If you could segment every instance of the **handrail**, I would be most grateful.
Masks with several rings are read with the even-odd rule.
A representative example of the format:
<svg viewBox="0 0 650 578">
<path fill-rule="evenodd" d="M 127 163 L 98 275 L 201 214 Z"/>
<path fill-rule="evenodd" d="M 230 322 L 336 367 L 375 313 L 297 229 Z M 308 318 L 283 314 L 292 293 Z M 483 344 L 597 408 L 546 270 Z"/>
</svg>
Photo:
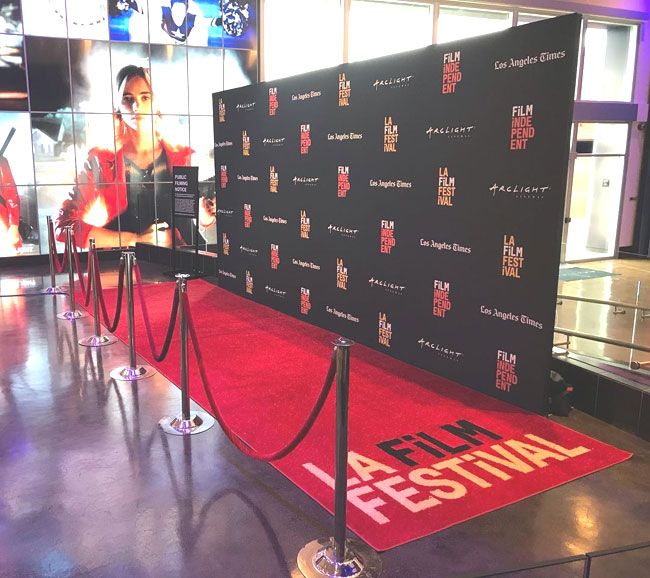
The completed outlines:
<svg viewBox="0 0 650 578">
<path fill-rule="evenodd" d="M 629 309 L 639 310 L 646 311 L 650 310 L 650 306 L 640 306 L 640 305 L 622 302 L 612 301 L 583 297 L 561 294 L 557 294 L 557 298 L 560 299 L 572 300 L 586 302 L 600 304 Z"/>
<path fill-rule="evenodd" d="M 558 327 L 555 327 L 553 332 L 568 336 L 586 339 L 590 340 L 627 348 L 650 353 L 650 347 L 648 347 L 634 343 L 622 341 L 605 337 L 579 332 Z"/>
<path fill-rule="evenodd" d="M 590 578 L 591 564 L 592 559 L 629 552 L 631 551 L 650 547 L 650 541 L 613 548 L 552 560 L 548 560 L 493 572 L 477 574 L 465 575 L 462 578 L 492 578 L 530 570 L 534 570 L 547 567 L 556 566 L 582 561 L 584 563 L 583 578 Z"/>
</svg>

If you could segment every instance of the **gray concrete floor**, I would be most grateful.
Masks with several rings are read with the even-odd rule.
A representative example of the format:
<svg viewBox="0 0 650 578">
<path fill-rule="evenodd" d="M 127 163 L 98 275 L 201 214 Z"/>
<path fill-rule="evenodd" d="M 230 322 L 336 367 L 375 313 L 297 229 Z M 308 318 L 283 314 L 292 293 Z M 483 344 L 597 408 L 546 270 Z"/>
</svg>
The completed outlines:
<svg viewBox="0 0 650 578">
<path fill-rule="evenodd" d="M 86 317 L 74 323 L 58 321 L 54 315 L 67 307 L 66 296 L 0 297 L 0 577 L 155 577 L 185 575 L 194 577 L 299 578 L 295 557 L 305 543 L 332 533 L 332 517 L 271 466 L 248 459 L 233 447 L 218 428 L 191 438 L 166 437 L 156 425 L 162 416 L 178 413 L 180 391 L 159 374 L 137 384 L 112 382 L 108 375 L 111 368 L 128 363 L 128 348 L 121 343 L 93 351 L 76 345 L 77 339 L 92 333 L 92 321 Z M 381 554 L 387 577 L 452 578 L 650 540 L 650 444 L 575 410 L 569 417 L 557 421 L 635 454 L 629 461 Z M 650 549 L 594 561 L 593 578 L 650 576 Z M 0 287 L 2 295 L 37 291 L 50 284 L 44 267 L 0 269 Z M 582 577 L 581 563 L 507 575 L 527 577 Z M 164 280 L 158 267 L 142 265 L 146 278 Z M 110 265 L 101 266 L 108 276 L 104 286 L 111 284 Z"/>
</svg>

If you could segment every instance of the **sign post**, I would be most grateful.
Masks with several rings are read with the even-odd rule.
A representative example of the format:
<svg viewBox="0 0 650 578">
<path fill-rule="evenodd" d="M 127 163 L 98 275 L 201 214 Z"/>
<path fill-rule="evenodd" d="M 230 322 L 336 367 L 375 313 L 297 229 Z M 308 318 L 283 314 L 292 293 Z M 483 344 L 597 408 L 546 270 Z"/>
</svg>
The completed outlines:
<svg viewBox="0 0 650 578">
<path fill-rule="evenodd" d="M 191 219 L 195 224 L 193 236 L 194 240 L 194 253 L 192 263 L 192 271 L 188 272 L 192 278 L 198 277 L 199 273 L 197 269 L 199 240 L 198 227 L 199 199 L 198 166 L 173 166 L 173 193 L 172 216 L 172 267 L 171 276 L 182 271 L 177 271 L 177 238 L 176 233 L 177 219 Z"/>
</svg>

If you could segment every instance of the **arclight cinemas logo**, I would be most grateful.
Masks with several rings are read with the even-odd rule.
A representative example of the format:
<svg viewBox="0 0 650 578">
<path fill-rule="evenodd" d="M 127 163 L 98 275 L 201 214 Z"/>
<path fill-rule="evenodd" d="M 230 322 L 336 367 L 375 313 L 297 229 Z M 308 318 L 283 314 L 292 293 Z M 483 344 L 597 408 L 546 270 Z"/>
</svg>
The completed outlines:
<svg viewBox="0 0 650 578">
<path fill-rule="evenodd" d="M 455 350 L 453 348 L 430 341 L 423 338 L 420 338 L 417 343 L 422 350 L 426 349 L 443 358 L 454 361 L 459 361 L 463 357 L 463 353 Z"/>
<path fill-rule="evenodd" d="M 300 289 L 300 313 L 304 315 L 308 315 L 312 307 L 310 299 L 310 289 L 302 287 Z"/>
<path fill-rule="evenodd" d="M 318 182 L 320 177 L 312 177 L 298 176 L 294 176 L 293 181 L 294 185 L 316 186 Z"/>
<path fill-rule="evenodd" d="M 312 143 L 310 136 L 310 124 L 300 124 L 300 155 L 306 155 L 309 153 L 309 149 Z"/>
<path fill-rule="evenodd" d="M 253 289 L 254 285 L 253 281 L 253 277 L 250 271 L 246 270 L 245 273 L 245 287 L 246 293 L 253 295 Z"/>
<path fill-rule="evenodd" d="M 434 316 L 441 318 L 445 317 L 452 307 L 452 303 L 450 299 L 450 283 L 446 281 L 434 280 L 433 285 L 433 308 L 432 312 Z"/>
<path fill-rule="evenodd" d="M 398 125 L 393 123 L 392 117 L 389 116 L 385 117 L 384 125 L 383 152 L 389 153 L 393 153 L 397 152 L 397 145 L 399 133 L 398 132 Z"/>
<path fill-rule="evenodd" d="M 517 355 L 501 350 L 497 350 L 496 377 L 495 385 L 498 390 L 506 392 L 510 392 L 511 386 L 518 384 L 518 377 L 516 372 L 517 360 Z"/>
<path fill-rule="evenodd" d="M 279 176 L 274 165 L 270 165 L 269 170 L 269 193 L 278 193 L 279 181 Z"/>
<path fill-rule="evenodd" d="M 517 105 L 512 107 L 512 114 L 509 150 L 523 150 L 527 148 L 528 142 L 534 138 L 536 131 L 533 125 L 534 104 L 529 104 L 525 105 Z"/>
<path fill-rule="evenodd" d="M 390 346 L 392 335 L 392 325 L 389 321 L 387 317 L 386 313 L 379 312 L 378 327 L 378 343 L 386 347 L 390 348 Z"/>
<path fill-rule="evenodd" d="M 228 182 L 228 172 L 227 165 L 221 165 L 220 168 L 220 189 L 225 190 L 227 186 Z"/>
<path fill-rule="evenodd" d="M 337 257 L 336 262 L 336 286 L 338 289 L 347 290 L 348 278 L 348 269 L 344 264 L 343 259 Z"/>
<path fill-rule="evenodd" d="M 300 210 L 300 239 L 310 239 L 310 232 L 311 228 L 310 219 L 307 215 L 306 210 Z"/>
<path fill-rule="evenodd" d="M 460 69 L 461 59 L 461 51 L 454 51 L 456 52 L 444 53 L 443 56 L 442 83 L 441 93 L 444 94 L 454 93 L 456 89 L 457 84 L 461 82 L 462 78 L 462 73 Z"/>
<path fill-rule="evenodd" d="M 219 98 L 218 101 L 218 119 L 219 123 L 225 123 L 226 119 L 226 107 L 224 102 L 223 99 Z"/>
<path fill-rule="evenodd" d="M 269 294 L 276 296 L 276 297 L 285 298 L 287 294 L 287 292 L 273 287 L 268 285 L 265 286 L 265 291 Z"/>
<path fill-rule="evenodd" d="M 229 255 L 230 253 L 230 242 L 228 237 L 225 231 L 222 235 L 222 251 L 223 255 Z"/>
<path fill-rule="evenodd" d="M 355 239 L 359 231 L 358 229 L 352 229 L 344 227 L 337 225 L 331 224 L 327 226 L 330 234 L 336 233 L 343 237 L 346 237 L 351 239 Z"/>
<path fill-rule="evenodd" d="M 368 280 L 370 287 L 379 287 L 383 289 L 387 292 L 396 295 L 400 296 L 404 295 L 406 287 L 395 283 L 386 281 L 372 277 Z"/>
<path fill-rule="evenodd" d="M 246 130 L 242 130 L 242 152 L 243 156 L 250 156 L 250 145 L 251 147 L 250 139 Z"/>
<path fill-rule="evenodd" d="M 279 245 L 271 243 L 270 246 L 270 261 L 271 269 L 277 270 L 280 263 Z"/>
<path fill-rule="evenodd" d="M 244 228 L 250 228 L 252 224 L 252 208 L 250 204 L 245 204 L 243 205 L 244 213 Z"/>
<path fill-rule="evenodd" d="M 340 198 L 346 198 L 347 194 L 350 189 L 349 170 L 349 166 L 338 166 L 337 185 L 337 196 Z"/>
<path fill-rule="evenodd" d="M 405 76 L 390 77 L 382 79 L 376 79 L 372 85 L 377 92 L 381 89 L 398 88 L 404 88 L 410 86 L 411 82 L 415 75 L 409 75 Z"/>
<path fill-rule="evenodd" d="M 350 105 L 351 88 L 350 81 L 346 79 L 345 73 L 339 73 L 338 78 L 338 107 L 346 107 Z"/>
<path fill-rule="evenodd" d="M 277 87 L 270 87 L 268 93 L 269 96 L 268 111 L 269 116 L 275 116 L 278 108 L 279 104 L 277 93 Z"/>
<path fill-rule="evenodd" d="M 435 137 L 442 137 L 450 139 L 467 139 L 472 137 L 475 129 L 475 125 L 458 125 L 452 126 L 446 125 L 448 126 L 429 126 L 425 131 L 430 141 Z"/>
<path fill-rule="evenodd" d="M 514 235 L 504 235 L 503 240 L 503 246 L 502 263 L 501 276 L 519 279 L 521 270 L 524 264 L 524 246 L 516 246 L 516 241 Z"/>
<path fill-rule="evenodd" d="M 284 146 L 287 137 L 265 137 L 262 141 L 263 146 L 280 147 Z"/>
<path fill-rule="evenodd" d="M 494 198 L 497 194 L 509 196 L 519 199 L 536 199 L 540 200 L 545 198 L 546 193 L 550 191 L 551 187 L 547 185 L 522 185 L 524 184 L 508 185 L 495 183 L 488 189 Z"/>
<path fill-rule="evenodd" d="M 437 203 L 438 206 L 453 206 L 453 202 L 455 194 L 455 176 L 449 176 L 448 167 L 440 167 L 438 171 Z"/>
<path fill-rule="evenodd" d="M 395 223 L 391 220 L 381 220 L 380 229 L 380 254 L 391 254 L 392 251 L 396 244 L 395 231 Z"/>
<path fill-rule="evenodd" d="M 236 105 L 236 110 L 245 112 L 254 110 L 255 104 L 257 103 L 253 102 L 249 102 L 251 103 L 240 103 Z"/>
</svg>

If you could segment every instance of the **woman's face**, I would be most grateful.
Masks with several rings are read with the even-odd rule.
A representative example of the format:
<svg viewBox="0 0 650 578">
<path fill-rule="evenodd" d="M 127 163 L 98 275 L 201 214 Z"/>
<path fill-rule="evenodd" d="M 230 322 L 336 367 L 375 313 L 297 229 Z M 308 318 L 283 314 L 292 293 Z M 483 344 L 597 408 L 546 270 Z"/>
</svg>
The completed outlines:
<svg viewBox="0 0 650 578">
<path fill-rule="evenodd" d="M 122 118 L 126 125 L 137 131 L 142 128 L 152 112 L 152 94 L 151 89 L 146 81 L 141 76 L 135 76 L 126 81 L 119 108 Z"/>
</svg>

